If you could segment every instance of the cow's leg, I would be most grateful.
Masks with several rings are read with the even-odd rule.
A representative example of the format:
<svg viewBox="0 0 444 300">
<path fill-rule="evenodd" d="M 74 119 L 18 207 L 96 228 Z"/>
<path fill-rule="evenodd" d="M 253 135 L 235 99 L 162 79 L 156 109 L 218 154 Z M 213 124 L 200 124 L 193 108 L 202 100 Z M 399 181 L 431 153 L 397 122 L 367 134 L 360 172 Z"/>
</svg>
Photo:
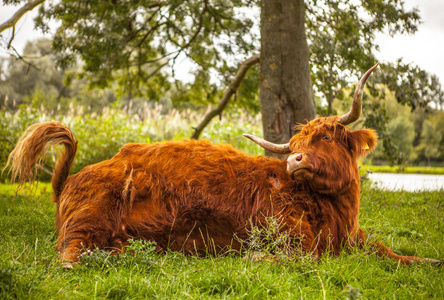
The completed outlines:
<svg viewBox="0 0 444 300">
<path fill-rule="evenodd" d="M 388 247 L 378 242 L 368 243 L 366 240 L 366 234 L 361 228 L 359 231 L 359 237 L 360 245 L 363 246 L 369 244 L 375 248 L 379 256 L 397 260 L 402 263 L 408 265 L 413 264 L 411 263 L 428 262 L 433 263 L 442 264 L 443 262 L 434 259 L 424 258 L 419 258 L 415 256 L 405 256 L 399 255 L 395 253 Z"/>
<path fill-rule="evenodd" d="M 111 249 L 111 247 L 115 247 L 115 229 L 113 229 L 112 223 L 102 219 L 100 220 L 91 216 L 83 216 L 78 218 L 71 218 L 63 224 L 59 232 L 57 248 L 60 253 L 60 257 L 65 267 L 72 267 L 72 264 L 79 262 L 79 257 L 82 251 L 95 249 L 114 250 L 120 251 L 122 249 L 115 248 Z"/>
<path fill-rule="evenodd" d="M 404 264 L 408 265 L 413 263 L 426 262 L 441 264 L 442 264 L 442 262 L 438 260 L 426 258 L 419 258 L 415 256 L 406 256 L 398 255 L 395 253 L 389 248 L 381 243 L 373 243 L 373 245 L 376 249 L 379 256 L 386 257 L 397 260 Z"/>
<path fill-rule="evenodd" d="M 72 268 L 73 263 L 77 263 L 79 260 L 79 256 L 82 250 L 86 249 L 86 240 L 83 234 L 78 233 L 78 235 L 76 236 L 67 237 L 65 236 L 59 240 L 57 247 L 60 253 L 60 258 L 65 268 Z"/>
</svg>

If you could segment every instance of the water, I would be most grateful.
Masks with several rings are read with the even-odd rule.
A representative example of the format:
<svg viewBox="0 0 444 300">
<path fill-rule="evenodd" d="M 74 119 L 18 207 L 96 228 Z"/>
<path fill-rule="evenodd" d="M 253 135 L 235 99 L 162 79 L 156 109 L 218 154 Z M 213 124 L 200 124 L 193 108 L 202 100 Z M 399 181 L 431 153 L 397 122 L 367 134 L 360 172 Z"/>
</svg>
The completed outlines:
<svg viewBox="0 0 444 300">
<path fill-rule="evenodd" d="M 382 173 L 372 173 L 374 174 L 369 174 L 369 178 L 372 180 L 373 184 L 379 187 L 384 189 L 396 191 L 402 190 L 414 192 L 415 191 L 438 190 L 444 190 L 444 175 L 415 174 Z"/>
</svg>

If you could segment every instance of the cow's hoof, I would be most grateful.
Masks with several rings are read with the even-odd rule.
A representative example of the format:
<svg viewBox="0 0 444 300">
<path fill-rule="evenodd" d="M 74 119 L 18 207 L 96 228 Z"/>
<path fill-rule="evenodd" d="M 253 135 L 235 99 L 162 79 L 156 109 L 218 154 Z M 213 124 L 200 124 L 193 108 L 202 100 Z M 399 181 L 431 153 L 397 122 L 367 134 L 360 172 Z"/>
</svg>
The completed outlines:
<svg viewBox="0 0 444 300">
<path fill-rule="evenodd" d="M 64 269 L 69 270 L 73 269 L 73 264 L 70 262 L 67 261 L 63 262 L 63 267 Z"/>
</svg>

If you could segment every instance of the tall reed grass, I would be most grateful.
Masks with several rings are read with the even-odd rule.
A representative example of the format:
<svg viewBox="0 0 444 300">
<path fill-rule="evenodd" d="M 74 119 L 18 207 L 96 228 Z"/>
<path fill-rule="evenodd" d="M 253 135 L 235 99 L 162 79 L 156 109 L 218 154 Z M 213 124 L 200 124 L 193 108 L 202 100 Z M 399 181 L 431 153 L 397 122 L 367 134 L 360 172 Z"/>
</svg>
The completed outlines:
<svg viewBox="0 0 444 300">
<path fill-rule="evenodd" d="M 4 166 L 8 155 L 21 134 L 27 127 L 35 123 L 54 120 L 66 124 L 73 132 L 79 142 L 79 150 L 72 171 L 77 172 L 86 166 L 113 157 L 125 143 L 151 143 L 169 140 L 180 140 L 188 138 L 192 135 L 194 128 L 209 111 L 197 111 L 189 109 L 183 110 L 171 109 L 166 111 L 160 104 L 145 105 L 136 110 L 132 109 L 131 105 L 120 108 L 118 104 L 104 107 L 99 115 L 81 106 L 75 106 L 71 104 L 68 112 L 63 113 L 58 106 L 53 111 L 43 107 L 21 106 L 16 111 L 4 111 L 0 117 L 1 123 L 0 131 L 1 135 L 0 144 L 4 149 L 0 154 L 0 163 Z M 234 108 L 224 113 L 221 118 L 215 118 L 205 129 L 201 137 L 216 143 L 228 143 L 240 150 L 251 154 L 262 155 L 263 151 L 258 146 L 242 136 L 243 132 L 262 136 L 262 131 L 260 115 L 253 116 L 243 110 Z M 57 147 L 49 152 L 49 164 L 53 165 L 57 157 Z"/>
</svg>

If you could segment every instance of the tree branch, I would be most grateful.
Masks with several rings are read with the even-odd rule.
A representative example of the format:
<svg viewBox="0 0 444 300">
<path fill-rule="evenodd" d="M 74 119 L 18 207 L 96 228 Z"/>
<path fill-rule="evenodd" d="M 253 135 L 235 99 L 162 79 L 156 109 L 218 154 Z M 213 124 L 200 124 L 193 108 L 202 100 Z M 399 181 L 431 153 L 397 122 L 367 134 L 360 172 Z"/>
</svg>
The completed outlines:
<svg viewBox="0 0 444 300">
<path fill-rule="evenodd" d="M 215 116 L 220 115 L 225 108 L 228 104 L 232 96 L 237 90 L 240 84 L 244 78 L 247 72 L 251 66 L 259 62 L 260 58 L 260 54 L 257 54 L 248 59 L 241 64 L 237 73 L 235 77 L 231 82 L 225 92 L 218 106 L 207 114 L 199 125 L 195 129 L 193 135 L 190 137 L 193 139 L 198 139 L 200 135 L 203 130 Z"/>
<path fill-rule="evenodd" d="M 7 29 L 11 27 L 15 27 L 16 24 L 25 13 L 33 9 L 40 4 L 46 0 L 34 0 L 32 1 L 31 1 L 26 4 L 21 8 L 8 20 L 0 25 L 0 33 Z"/>
<path fill-rule="evenodd" d="M 11 54 L 12 57 L 15 57 L 15 58 L 20 60 L 25 63 L 28 67 L 26 73 L 27 75 L 27 73 L 31 67 L 36 69 L 37 70 L 41 71 L 41 69 L 31 62 L 28 61 L 24 58 L 26 57 L 21 56 L 17 50 L 12 46 L 8 46 L 8 50 L 11 47 L 15 54 Z M 34 58 L 38 58 L 40 57 L 36 57 Z M 28 56 L 27 57 L 28 59 Z"/>
</svg>

